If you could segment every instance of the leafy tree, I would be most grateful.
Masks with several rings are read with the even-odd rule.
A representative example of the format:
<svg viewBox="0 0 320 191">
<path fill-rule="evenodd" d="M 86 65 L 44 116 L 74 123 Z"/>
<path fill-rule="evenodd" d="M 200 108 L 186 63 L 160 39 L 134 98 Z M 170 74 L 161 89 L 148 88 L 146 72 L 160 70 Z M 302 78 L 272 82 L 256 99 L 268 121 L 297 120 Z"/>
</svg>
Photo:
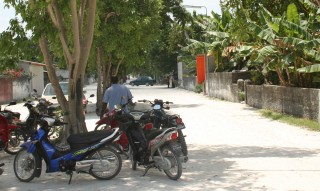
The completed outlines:
<svg viewBox="0 0 320 191">
<path fill-rule="evenodd" d="M 186 23 L 189 23 L 192 19 L 190 14 L 184 9 L 180 6 L 183 0 L 162 0 L 162 8 L 160 11 L 161 22 L 159 30 L 159 37 L 152 42 L 151 46 L 151 50 L 147 52 L 146 62 L 152 71 L 155 75 L 159 76 L 170 73 L 174 70 L 176 70 L 177 57 L 181 47 L 185 45 L 185 35 L 187 30 Z"/>
<path fill-rule="evenodd" d="M 41 58 L 41 53 L 37 44 L 34 40 L 28 37 L 25 31 L 21 25 L 16 18 L 10 21 L 10 26 L 7 30 L 3 31 L 0 35 L 0 50 L 1 48 L 0 57 L 0 73 L 9 69 L 16 69 L 17 65 L 15 64 L 22 60 L 27 60 L 40 62 Z"/>
<path fill-rule="evenodd" d="M 98 75 L 97 102 L 97 108 L 100 108 L 103 92 L 109 85 L 109 79 L 110 75 L 126 76 L 131 71 L 137 69 L 141 70 L 144 63 L 145 53 L 149 48 L 149 44 L 156 38 L 159 26 L 159 10 L 161 7 L 160 1 L 155 1 L 147 0 L 142 2 L 138 0 L 122 1 L 108 1 L 99 1 L 99 12 L 104 14 L 99 14 L 101 22 L 97 25 L 95 34 L 93 55 L 96 55 L 96 59 L 98 66 Z"/>
<path fill-rule="evenodd" d="M 65 117 L 70 127 L 68 133 L 76 133 L 86 131 L 84 119 L 84 114 L 82 106 L 82 100 L 84 77 L 86 67 L 92 42 L 96 12 L 96 0 L 87 1 L 87 0 L 78 1 L 74 0 L 68 1 L 59 0 L 43 1 L 23 1 L 5 0 L 6 5 L 14 7 L 18 15 L 19 13 L 26 24 L 26 29 L 31 31 L 33 38 L 39 42 L 39 46 L 41 50 L 48 73 L 49 78 L 52 83 L 56 93 L 57 97 L 62 109 L 66 115 Z M 69 84 L 68 101 L 66 100 L 60 87 L 57 76 L 55 75 L 54 62 L 55 55 L 64 55 L 63 57 L 69 72 Z"/>
</svg>

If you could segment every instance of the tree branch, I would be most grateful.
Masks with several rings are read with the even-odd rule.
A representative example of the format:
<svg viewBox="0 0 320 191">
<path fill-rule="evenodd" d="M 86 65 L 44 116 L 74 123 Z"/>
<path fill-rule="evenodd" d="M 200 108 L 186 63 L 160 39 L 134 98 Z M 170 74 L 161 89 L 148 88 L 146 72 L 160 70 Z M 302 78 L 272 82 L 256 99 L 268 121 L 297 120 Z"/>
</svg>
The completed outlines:
<svg viewBox="0 0 320 191">
<path fill-rule="evenodd" d="M 74 57 L 76 65 L 76 66 L 75 70 L 77 71 L 77 68 L 79 63 L 81 52 L 80 48 L 81 46 L 80 41 L 79 30 L 79 26 L 77 10 L 77 0 L 71 0 L 71 6 L 72 24 L 73 41 L 74 43 Z M 75 77 L 73 76 L 69 76 L 73 78 Z M 77 72 L 76 72 L 73 74 L 77 74 Z"/>
<path fill-rule="evenodd" d="M 79 28 L 80 26 L 79 31 L 80 35 L 79 33 L 80 38 L 82 38 L 82 32 L 81 28 L 83 25 L 84 16 L 86 4 L 87 4 L 87 0 L 82 0 L 81 5 L 79 11 Z M 81 43 L 82 45 L 82 42 L 80 42 Z M 79 40 L 81 41 L 81 39 Z"/>
<path fill-rule="evenodd" d="M 47 9 L 51 19 L 58 30 L 59 32 L 59 36 L 62 46 L 64 54 L 68 63 L 68 66 L 72 63 L 74 62 L 68 46 L 67 39 L 66 30 L 64 26 L 61 13 L 58 8 L 57 2 L 56 0 L 52 0 L 51 4 L 49 4 Z"/>
<path fill-rule="evenodd" d="M 61 106 L 61 107 L 64 112 L 66 112 L 68 107 L 66 107 L 67 105 L 67 101 L 65 97 L 64 98 L 63 93 L 59 84 L 59 81 L 56 75 L 55 74 L 55 70 L 53 66 L 52 62 L 50 58 L 50 52 L 48 46 L 47 40 L 44 34 L 42 34 L 39 40 L 39 45 L 42 53 L 44 57 L 44 61 L 48 72 L 48 76 L 50 81 L 53 85 L 56 95 L 60 95 L 62 96 L 57 96 L 58 99 L 61 98 L 63 99 L 58 101 L 61 103 L 64 103 L 59 105 Z"/>
<path fill-rule="evenodd" d="M 81 47 L 81 56 L 80 54 L 81 59 L 80 60 L 81 62 L 79 66 L 80 67 L 78 71 L 84 73 L 87 63 L 93 39 L 94 28 L 95 20 L 96 4 L 96 0 L 91 0 L 89 4 L 88 11 L 88 17 L 87 24 L 86 35 L 84 39 L 83 44 Z"/>
</svg>

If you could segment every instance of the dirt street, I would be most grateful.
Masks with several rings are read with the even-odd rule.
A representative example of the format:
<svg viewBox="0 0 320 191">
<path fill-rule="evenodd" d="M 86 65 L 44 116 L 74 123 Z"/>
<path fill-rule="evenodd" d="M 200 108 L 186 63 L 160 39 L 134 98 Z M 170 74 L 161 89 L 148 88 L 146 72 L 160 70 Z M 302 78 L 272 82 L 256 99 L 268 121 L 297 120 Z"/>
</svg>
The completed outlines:
<svg viewBox="0 0 320 191">
<path fill-rule="evenodd" d="M 114 179 L 107 181 L 99 181 L 86 174 L 73 174 L 72 184 L 68 185 L 69 176 L 63 173 L 45 173 L 45 165 L 40 177 L 35 179 L 28 183 L 19 182 L 13 171 L 13 157 L 0 151 L 0 161 L 5 163 L 5 172 L 0 177 L 0 190 L 6 191 L 57 190 L 92 191 L 119 190 L 123 191 L 130 190 L 158 190 L 162 191 L 173 190 L 179 190 L 184 191 L 188 190 L 245 191 L 251 190 L 280 191 L 311 191 L 320 190 L 320 133 L 289 125 L 261 117 L 257 110 L 243 104 L 211 99 L 203 95 L 177 88 L 173 89 L 165 86 L 135 86 L 130 88 L 135 101 L 141 99 L 153 99 L 158 98 L 174 102 L 171 108 L 172 112 L 180 114 L 187 127 L 184 131 L 189 150 L 189 161 L 183 165 L 182 177 L 177 181 L 172 181 L 162 172 L 152 169 L 142 178 L 143 168 L 139 166 L 137 171 L 131 171 L 129 160 L 124 160 L 121 172 Z M 86 115 L 86 122 L 89 130 L 93 129 L 98 118 L 93 112 Z M 87 87 L 88 94 L 95 93 L 95 85 Z"/>
</svg>

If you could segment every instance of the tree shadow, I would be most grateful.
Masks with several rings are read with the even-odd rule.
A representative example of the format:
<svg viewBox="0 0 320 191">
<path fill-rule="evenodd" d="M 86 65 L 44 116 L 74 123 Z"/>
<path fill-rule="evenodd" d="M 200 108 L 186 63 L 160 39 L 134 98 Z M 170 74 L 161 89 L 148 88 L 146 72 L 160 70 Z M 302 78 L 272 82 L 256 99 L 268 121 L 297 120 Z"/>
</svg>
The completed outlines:
<svg viewBox="0 0 320 191">
<path fill-rule="evenodd" d="M 268 158 L 300 158 L 319 154 L 314 151 L 306 149 L 286 147 L 265 147 L 253 146 L 207 145 L 188 145 L 189 151 L 189 161 L 183 164 L 183 170 L 181 178 L 176 181 L 169 179 L 164 172 L 161 172 L 156 169 L 150 169 L 146 175 L 142 176 L 144 168 L 139 165 L 136 171 L 131 170 L 131 163 L 127 160 L 123 160 L 123 165 L 119 175 L 111 180 L 105 181 L 100 181 L 87 174 L 74 174 L 71 184 L 68 186 L 69 176 L 64 173 L 45 173 L 45 167 L 43 163 L 43 172 L 40 178 L 36 178 L 29 183 L 23 183 L 18 181 L 15 177 L 13 171 L 7 168 L 5 174 L 0 177 L 3 180 L 11 179 L 6 184 L 0 187 L 5 190 L 13 189 L 18 190 L 84 190 L 140 190 L 144 189 L 151 190 L 161 190 L 165 191 L 170 190 L 240 190 L 268 190 L 263 186 L 259 187 L 255 184 L 263 175 L 258 171 L 253 171 L 249 169 L 244 169 L 240 167 L 237 160 L 248 158 Z M 1 157 L 12 169 L 12 160 L 15 156 L 3 155 Z M 276 169 L 271 169 L 274 171 L 281 171 Z"/>
</svg>

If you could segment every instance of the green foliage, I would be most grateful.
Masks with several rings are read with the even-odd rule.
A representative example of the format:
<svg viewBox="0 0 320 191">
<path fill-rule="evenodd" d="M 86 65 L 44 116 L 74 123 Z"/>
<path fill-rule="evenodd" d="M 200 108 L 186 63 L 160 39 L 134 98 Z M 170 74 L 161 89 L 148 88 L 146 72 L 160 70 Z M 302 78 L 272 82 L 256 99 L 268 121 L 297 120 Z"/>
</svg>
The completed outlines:
<svg viewBox="0 0 320 191">
<path fill-rule="evenodd" d="M 196 84 L 195 87 L 194 91 L 197 93 L 199 93 L 203 92 L 203 83 L 199 84 Z"/>
<path fill-rule="evenodd" d="M 318 72 L 319 68 L 315 64 L 320 63 L 319 44 L 320 26 L 318 21 L 320 20 L 320 9 L 308 0 L 281 1 L 267 0 L 262 2 L 255 0 L 242 1 L 240 0 L 221 0 L 222 16 L 213 13 L 213 18 L 203 18 L 197 21 L 199 26 L 205 33 L 199 38 L 193 38 L 187 41 L 189 42 L 182 50 L 186 51 L 192 54 L 197 54 L 206 48 L 215 58 L 216 71 L 231 71 L 246 68 L 244 69 L 254 70 L 260 74 L 255 75 L 256 79 L 252 80 L 259 84 L 264 83 L 279 84 L 289 86 L 311 86 L 312 79 L 308 73 L 313 72 Z M 277 78 L 274 77 L 276 73 Z"/>
<path fill-rule="evenodd" d="M 42 61 L 42 56 L 38 46 L 35 41 L 32 37 L 28 37 L 26 32 L 24 31 L 23 27 L 16 18 L 10 21 L 10 27 L 6 30 L 0 33 L 0 64 L 1 62 L 0 69 L 0 73 L 8 69 L 13 69 L 17 67 L 17 63 L 21 60 L 26 60 L 40 62 Z"/>
</svg>

